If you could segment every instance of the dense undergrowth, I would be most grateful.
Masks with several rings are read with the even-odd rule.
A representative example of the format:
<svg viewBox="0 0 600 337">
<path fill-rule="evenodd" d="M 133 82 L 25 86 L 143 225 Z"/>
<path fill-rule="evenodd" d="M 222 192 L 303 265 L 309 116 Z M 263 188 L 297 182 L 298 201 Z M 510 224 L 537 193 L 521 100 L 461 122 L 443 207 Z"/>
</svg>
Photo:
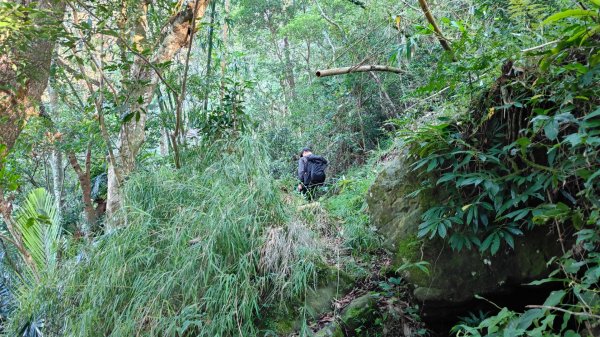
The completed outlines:
<svg viewBox="0 0 600 337">
<path fill-rule="evenodd" d="M 600 41 L 595 34 L 598 30 L 598 2 L 587 3 L 592 9 L 570 9 L 547 17 L 543 24 L 556 29 L 546 29 L 547 39 L 555 39 L 555 47 L 531 57 L 522 55 L 514 61 L 506 61 L 498 78 L 478 99 L 474 99 L 467 113 L 428 125 L 415 132 L 402 133 L 401 137 L 414 161 L 413 170 L 422 177 L 422 189 L 414 192 L 433 189 L 445 191 L 437 205 L 427 210 L 419 227 L 419 236 L 446 239 L 454 250 L 477 249 L 484 254 L 497 254 L 507 249 L 515 249 L 514 237 L 524 235 L 535 227 L 543 227 L 561 246 L 563 254 L 547 262 L 553 271 L 548 278 L 532 284 L 553 282 L 561 285 L 562 289 L 551 293 L 545 303 L 520 313 L 503 308 L 499 313 L 481 321 L 457 326 L 455 332 L 461 336 L 594 336 L 599 328 L 600 300 L 598 289 L 600 274 L 600 189 L 600 108 L 599 93 Z"/>
<path fill-rule="evenodd" d="M 332 195 L 324 201 L 330 215 L 342 221 L 343 225 L 343 230 L 340 234 L 344 240 L 345 247 L 350 249 L 352 254 L 361 255 L 371 253 L 380 247 L 380 243 L 376 233 L 370 223 L 369 217 L 366 211 L 365 197 L 368 190 L 376 176 L 373 163 L 368 163 L 361 167 L 351 170 L 337 180 L 332 191 Z"/>
<path fill-rule="evenodd" d="M 126 183 L 126 205 L 122 217 L 127 225 L 96 239 L 93 245 L 80 244 L 77 256 L 64 256 L 59 269 L 45 271 L 39 283 L 34 282 L 22 288 L 17 299 L 20 305 L 12 318 L 9 331 L 15 333 L 32 322 L 43 322 L 45 336 L 233 336 L 258 336 L 261 315 L 266 308 L 276 307 L 303 295 L 314 278 L 319 255 L 307 230 L 289 231 L 290 215 L 283 202 L 279 188 L 267 173 L 265 151 L 256 141 L 248 137 L 232 142 L 217 143 L 207 150 L 188 154 L 190 164 L 178 170 L 162 166 L 142 170 Z"/>
</svg>

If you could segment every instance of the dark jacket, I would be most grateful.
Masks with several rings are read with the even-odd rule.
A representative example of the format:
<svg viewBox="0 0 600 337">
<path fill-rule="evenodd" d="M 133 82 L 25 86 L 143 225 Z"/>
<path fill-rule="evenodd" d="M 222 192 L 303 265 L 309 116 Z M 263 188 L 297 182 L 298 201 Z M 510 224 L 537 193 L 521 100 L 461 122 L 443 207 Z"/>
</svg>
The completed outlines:
<svg viewBox="0 0 600 337">
<path fill-rule="evenodd" d="M 307 170 L 308 163 L 307 157 L 301 157 L 298 161 L 298 178 L 302 184 L 307 185 L 308 183 L 309 175 L 308 177 L 309 173 Z"/>
<path fill-rule="evenodd" d="M 310 173 L 308 170 L 308 163 L 309 159 L 318 160 L 325 164 L 326 166 L 327 162 L 328 161 L 324 158 L 320 156 L 312 154 L 308 155 L 310 156 L 305 157 L 301 157 L 298 161 L 298 178 L 300 182 L 306 186 L 307 186 L 311 185 L 310 178 Z"/>
</svg>

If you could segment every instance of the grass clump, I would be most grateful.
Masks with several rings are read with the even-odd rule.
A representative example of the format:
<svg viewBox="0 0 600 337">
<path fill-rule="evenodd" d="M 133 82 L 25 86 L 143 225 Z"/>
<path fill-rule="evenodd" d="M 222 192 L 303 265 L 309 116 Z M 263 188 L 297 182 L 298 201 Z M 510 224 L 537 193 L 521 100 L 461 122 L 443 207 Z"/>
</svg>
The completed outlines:
<svg viewBox="0 0 600 337">
<path fill-rule="evenodd" d="M 355 253 L 366 253 L 371 252 L 379 247 L 379 242 L 376 234 L 370 225 L 370 220 L 366 210 L 367 205 L 365 201 L 365 197 L 376 175 L 372 171 L 372 165 L 368 165 L 351 171 L 347 174 L 338 179 L 334 187 L 334 195 L 326 200 L 325 206 L 330 214 L 340 222 L 342 230 L 341 235 L 344 240 L 344 245 Z"/>
<path fill-rule="evenodd" d="M 313 279 L 319 254 L 310 237 L 311 232 L 291 220 L 278 190 L 268 173 L 266 151 L 257 141 L 247 137 L 234 141 L 218 143 L 200 152 L 187 154 L 188 164 L 178 171 L 164 166 L 140 172 L 128 180 L 125 187 L 126 200 L 123 215 L 127 225 L 101 237 L 92 245 L 87 245 L 78 256 L 66 259 L 56 271 L 45 273 L 39 284 L 29 286 L 19 297 L 20 306 L 10 323 L 9 331 L 16 332 L 33 318 L 45 319 L 45 336 L 255 336 L 259 334 L 259 323 L 265 308 L 281 306 L 286 301 L 302 296 Z"/>
</svg>

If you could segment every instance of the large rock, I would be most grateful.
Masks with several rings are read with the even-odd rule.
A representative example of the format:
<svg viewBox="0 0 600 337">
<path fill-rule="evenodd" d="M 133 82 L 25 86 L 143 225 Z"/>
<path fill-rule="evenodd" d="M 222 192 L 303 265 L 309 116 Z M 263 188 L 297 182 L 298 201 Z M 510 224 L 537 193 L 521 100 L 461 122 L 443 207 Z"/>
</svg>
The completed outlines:
<svg viewBox="0 0 600 337">
<path fill-rule="evenodd" d="M 355 336 L 360 331 L 364 331 L 373 325 L 378 315 L 379 315 L 377 305 L 377 295 L 371 294 L 366 294 L 353 300 L 344 308 L 340 314 L 339 320 L 331 323 L 315 333 L 315 337 L 334 337 Z"/>
<path fill-rule="evenodd" d="M 352 288 L 354 284 L 354 276 L 332 266 L 323 265 L 320 271 L 318 278 L 319 282 L 315 288 L 307 291 L 305 300 L 301 303 L 290 303 L 286 307 L 280 308 L 269 313 L 269 317 L 264 321 L 270 329 L 274 330 L 280 335 L 287 335 L 299 330 L 304 320 L 304 319 L 315 320 L 322 314 L 331 310 L 333 301 L 341 296 Z M 328 327 L 331 331 L 332 335 L 325 334 L 328 330 L 324 330 L 322 336 L 332 336 L 336 337 L 340 336 L 338 330 L 342 327 L 336 326 Z M 298 307 L 304 306 L 307 317 L 298 314 Z"/>
<path fill-rule="evenodd" d="M 377 296 L 372 294 L 367 294 L 355 299 L 343 309 L 340 316 L 340 320 L 347 336 L 354 336 L 358 329 L 365 330 L 373 324 L 378 313 L 376 303 L 377 305 Z"/>
<path fill-rule="evenodd" d="M 413 198 L 406 196 L 417 189 L 420 183 L 417 175 L 409 170 L 409 166 L 401 156 L 388 163 L 370 188 L 367 198 L 372 223 L 376 226 L 383 237 L 385 246 L 394 253 L 394 262 L 397 268 L 405 262 L 416 262 L 422 259 L 430 263 L 430 275 L 417 270 L 410 270 L 406 276 L 408 281 L 415 286 L 414 296 L 430 308 L 440 308 L 461 305 L 473 299 L 476 294 L 484 296 L 508 292 L 522 284 L 541 277 L 546 273 L 546 263 L 550 257 L 558 254 L 560 248 L 554 236 L 549 234 L 541 228 L 528 233 L 526 237 L 515 240 L 515 249 L 503 249 L 494 256 L 482 256 L 477 250 L 454 252 L 450 249 L 449 245 L 441 240 L 425 241 L 418 240 L 416 235 L 422 212 L 432 205 L 441 203 L 446 192 L 433 189 L 421 193 L 418 197 Z"/>
</svg>

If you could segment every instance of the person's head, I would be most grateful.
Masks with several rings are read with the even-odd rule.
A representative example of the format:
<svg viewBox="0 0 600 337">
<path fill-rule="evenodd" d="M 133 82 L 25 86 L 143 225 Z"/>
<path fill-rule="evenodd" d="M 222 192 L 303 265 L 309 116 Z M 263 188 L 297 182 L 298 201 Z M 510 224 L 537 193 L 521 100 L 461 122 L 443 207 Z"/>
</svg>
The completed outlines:
<svg viewBox="0 0 600 337">
<path fill-rule="evenodd" d="M 312 154 L 312 152 L 311 148 L 307 147 L 303 148 L 300 154 L 301 157 L 305 157 L 311 154 Z"/>
</svg>

